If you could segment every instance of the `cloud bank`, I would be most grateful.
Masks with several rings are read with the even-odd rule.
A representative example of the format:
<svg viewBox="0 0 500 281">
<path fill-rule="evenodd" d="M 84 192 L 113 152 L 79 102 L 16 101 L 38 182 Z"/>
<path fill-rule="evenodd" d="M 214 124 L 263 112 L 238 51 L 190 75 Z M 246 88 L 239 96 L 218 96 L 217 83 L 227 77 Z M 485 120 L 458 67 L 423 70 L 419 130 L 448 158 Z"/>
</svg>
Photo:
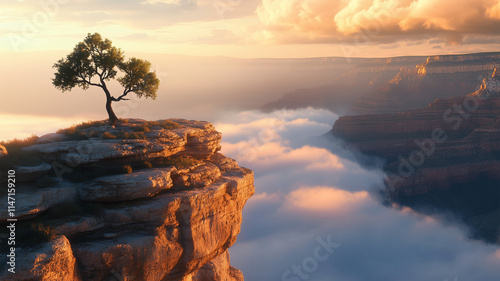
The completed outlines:
<svg viewBox="0 0 500 281">
<path fill-rule="evenodd" d="M 242 270 L 246 280 L 253 281 L 268 280 L 371 281 L 428 280 L 497 280 L 499 272 L 500 254 L 498 247 L 467 239 L 463 230 L 456 226 L 445 226 L 433 218 L 417 214 L 410 210 L 383 207 L 372 195 L 381 185 L 383 176 L 378 170 L 366 170 L 346 158 L 331 152 L 340 149 L 333 146 L 328 150 L 314 145 L 315 141 L 311 136 L 318 136 L 329 130 L 337 116 L 327 111 L 308 108 L 299 110 L 274 112 L 269 114 L 254 112 L 245 112 L 231 116 L 231 122 L 219 122 L 216 126 L 223 134 L 223 153 L 239 160 L 239 164 L 254 169 L 256 193 L 245 205 L 242 230 L 237 242 L 231 249 L 232 264 Z"/>
<path fill-rule="evenodd" d="M 484 35 L 497 36 L 500 25 L 500 6 L 498 1 L 492 0 L 469 1 L 465 0 L 452 1 L 412 0 L 362 0 L 340 1 L 316 0 L 262 0 L 262 4 L 257 9 L 257 14 L 266 27 L 265 35 L 269 38 L 282 42 L 329 42 L 333 43 L 344 42 L 351 43 L 355 40 L 366 42 L 380 42 L 384 43 L 408 40 L 420 40 L 438 37 L 450 44 L 461 44 L 464 38 Z"/>
</svg>

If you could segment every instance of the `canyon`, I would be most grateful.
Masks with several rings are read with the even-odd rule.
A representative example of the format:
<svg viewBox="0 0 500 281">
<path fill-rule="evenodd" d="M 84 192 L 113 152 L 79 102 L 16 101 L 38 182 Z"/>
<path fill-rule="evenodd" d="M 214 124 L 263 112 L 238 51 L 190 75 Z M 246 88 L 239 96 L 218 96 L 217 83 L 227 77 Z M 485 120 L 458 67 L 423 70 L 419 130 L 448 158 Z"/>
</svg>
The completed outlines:
<svg viewBox="0 0 500 281">
<path fill-rule="evenodd" d="M 500 243 L 499 223 L 500 213 L 500 150 L 500 80 L 495 67 L 479 86 L 478 90 L 467 95 L 435 100 L 426 107 L 394 113 L 356 115 L 340 117 L 335 123 L 328 136 L 340 139 L 346 147 L 365 155 L 381 158 L 385 161 L 383 168 L 386 174 L 386 187 L 384 191 L 386 203 L 408 206 L 425 213 L 432 209 L 440 209 L 454 212 L 474 230 L 472 236 L 494 243 Z M 482 219 L 478 216 L 487 217 L 487 223 Z"/>
<path fill-rule="evenodd" d="M 15 216 L 7 214 L 7 194 L 1 194 L 0 223 L 6 225 L 8 217 L 16 219 L 17 260 L 14 274 L 8 272 L 6 256 L 2 256 L 1 280 L 62 280 L 222 280 L 244 280 L 242 273 L 231 265 L 228 249 L 235 243 L 242 221 L 242 210 L 246 201 L 255 193 L 252 170 L 237 166 L 237 162 L 219 153 L 221 136 L 211 123 L 178 119 L 164 120 L 153 122 L 136 119 L 127 119 L 114 128 L 102 122 L 65 130 L 40 137 L 35 144 L 22 148 L 23 154 L 40 156 L 42 161 L 32 166 L 15 166 L 17 183 Z M 0 160 L 12 155 L 3 146 Z"/>
<path fill-rule="evenodd" d="M 327 109 L 341 115 L 389 113 L 394 113 L 426 106 L 438 99 L 443 99 L 466 95 L 476 91 L 484 79 L 491 75 L 492 71 L 500 65 L 500 53 L 480 53 L 476 54 L 456 55 L 445 55 L 426 57 L 408 57 L 348 59 L 348 63 L 339 64 L 338 68 L 343 68 L 343 72 L 337 76 L 332 76 L 329 82 L 315 87 L 306 87 L 284 94 L 282 98 L 267 103 L 262 106 L 262 110 L 269 111 L 274 109 L 311 107 Z"/>
</svg>

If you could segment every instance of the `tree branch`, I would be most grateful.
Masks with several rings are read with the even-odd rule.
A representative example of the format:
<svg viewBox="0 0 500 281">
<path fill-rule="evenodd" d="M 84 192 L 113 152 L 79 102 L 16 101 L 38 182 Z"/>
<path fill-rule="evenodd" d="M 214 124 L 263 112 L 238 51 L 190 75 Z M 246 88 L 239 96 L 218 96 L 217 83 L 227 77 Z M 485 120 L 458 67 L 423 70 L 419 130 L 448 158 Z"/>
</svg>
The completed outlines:
<svg viewBox="0 0 500 281">
<path fill-rule="evenodd" d="M 112 100 L 116 102 L 123 100 L 130 100 L 128 99 L 123 98 L 128 95 L 127 94 L 131 91 L 129 90 L 130 91 L 123 92 L 125 93 L 117 98 L 111 97 Z"/>
</svg>

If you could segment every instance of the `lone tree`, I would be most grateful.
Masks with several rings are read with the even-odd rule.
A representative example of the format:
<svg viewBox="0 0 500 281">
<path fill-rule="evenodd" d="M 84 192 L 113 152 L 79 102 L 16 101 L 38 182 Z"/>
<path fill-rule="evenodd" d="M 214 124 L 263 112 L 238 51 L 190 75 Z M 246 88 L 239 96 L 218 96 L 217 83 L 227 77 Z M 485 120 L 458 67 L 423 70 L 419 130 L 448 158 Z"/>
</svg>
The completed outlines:
<svg viewBox="0 0 500 281">
<path fill-rule="evenodd" d="M 154 72 L 150 72 L 151 64 L 149 61 L 134 58 L 124 61 L 123 52 L 118 48 L 114 47 L 109 39 L 103 39 L 99 33 L 90 34 L 90 32 L 84 40 L 76 45 L 71 53 L 65 58 L 61 59 L 53 66 L 57 71 L 54 78 L 52 80 L 55 87 L 63 91 L 71 91 L 76 85 L 85 90 L 92 86 L 100 87 L 104 92 L 106 96 L 106 108 L 109 118 L 109 123 L 114 126 L 118 120 L 112 108 L 112 102 L 117 102 L 128 99 L 124 98 L 131 92 L 135 93 L 139 98 L 143 97 L 155 99 L 157 96 L 157 91 L 159 87 L 159 80 Z M 118 73 L 117 69 L 124 73 L 124 75 L 116 79 L 124 89 L 122 94 L 117 98 L 112 96 L 105 82 L 114 79 Z"/>
</svg>

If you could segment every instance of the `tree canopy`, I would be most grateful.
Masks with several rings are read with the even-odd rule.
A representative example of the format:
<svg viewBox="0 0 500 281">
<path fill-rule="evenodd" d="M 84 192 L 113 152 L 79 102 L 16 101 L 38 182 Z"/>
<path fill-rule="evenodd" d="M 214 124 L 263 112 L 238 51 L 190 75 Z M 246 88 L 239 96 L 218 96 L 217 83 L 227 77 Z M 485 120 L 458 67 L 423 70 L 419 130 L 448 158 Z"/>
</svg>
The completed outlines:
<svg viewBox="0 0 500 281">
<path fill-rule="evenodd" d="M 126 96 L 130 93 L 135 93 L 140 99 L 141 97 L 156 99 L 160 81 L 157 77 L 155 72 L 151 72 L 151 62 L 133 57 L 125 61 L 123 53 L 120 49 L 115 47 L 109 39 L 103 39 L 99 33 L 89 34 L 83 41 L 78 43 L 67 57 L 59 60 L 53 66 L 57 71 L 52 81 L 54 86 L 64 92 L 70 91 L 75 87 L 79 87 L 86 90 L 91 86 L 101 87 L 106 95 L 106 109 L 108 113 L 110 124 L 115 124 L 118 120 L 111 107 L 111 103 L 127 100 Z M 117 97 L 112 96 L 105 82 L 116 79 L 123 88 L 123 92 Z M 123 76 L 116 78 L 120 70 Z"/>
</svg>

